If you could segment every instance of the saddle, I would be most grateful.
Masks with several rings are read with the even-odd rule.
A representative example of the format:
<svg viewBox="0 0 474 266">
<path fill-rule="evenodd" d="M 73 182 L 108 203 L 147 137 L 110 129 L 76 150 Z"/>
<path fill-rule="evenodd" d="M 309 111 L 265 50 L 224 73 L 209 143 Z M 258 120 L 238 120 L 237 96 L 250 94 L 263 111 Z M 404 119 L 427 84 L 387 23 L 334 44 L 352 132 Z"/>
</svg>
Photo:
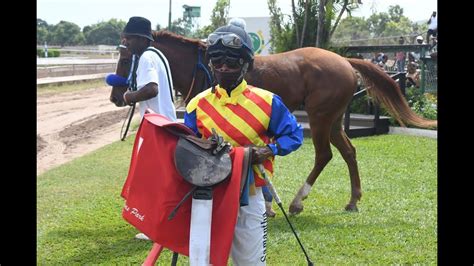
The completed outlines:
<svg viewBox="0 0 474 266">
<path fill-rule="evenodd" d="M 210 261 L 210 249 L 213 200 L 213 191 L 212 187 L 220 183 L 231 175 L 232 167 L 232 162 L 229 153 L 231 147 L 229 143 L 225 142 L 222 137 L 218 135 L 214 129 L 212 129 L 213 134 L 208 140 L 200 139 L 191 135 L 184 135 L 180 134 L 174 155 L 176 169 L 185 180 L 194 186 L 183 198 L 177 205 L 168 217 L 168 220 L 171 220 L 182 203 L 192 194 L 189 248 L 189 255 L 190 265 L 209 265 Z"/>
<path fill-rule="evenodd" d="M 230 144 L 224 141 L 223 138 L 213 131 L 213 135 L 208 139 L 203 139 L 190 135 L 181 135 L 177 143 L 175 154 L 175 164 L 176 168 L 182 177 L 188 182 L 199 187 L 206 187 L 215 185 L 223 181 L 231 174 L 232 168 L 232 164 L 230 156 L 229 156 Z"/>
<path fill-rule="evenodd" d="M 168 221 L 172 219 L 183 202 L 193 193 L 193 198 L 202 199 L 212 199 L 212 186 L 219 184 L 231 175 L 232 171 L 232 162 L 229 153 L 231 146 L 228 142 L 224 141 L 222 136 L 219 136 L 213 128 L 212 131 L 213 133 L 209 139 L 202 139 L 192 135 L 187 135 L 168 129 L 171 133 L 179 136 L 174 155 L 175 166 L 179 174 L 188 182 L 194 186 L 175 207 L 168 217 Z"/>
</svg>

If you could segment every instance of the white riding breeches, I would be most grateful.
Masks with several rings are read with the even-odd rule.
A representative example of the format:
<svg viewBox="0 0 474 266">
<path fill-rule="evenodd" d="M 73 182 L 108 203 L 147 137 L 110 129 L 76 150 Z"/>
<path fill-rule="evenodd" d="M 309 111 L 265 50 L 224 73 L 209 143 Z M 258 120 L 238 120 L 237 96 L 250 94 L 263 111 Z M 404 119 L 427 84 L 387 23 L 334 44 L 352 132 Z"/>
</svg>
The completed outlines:
<svg viewBox="0 0 474 266">
<path fill-rule="evenodd" d="M 249 196 L 249 205 L 241 207 L 240 206 L 234 234 L 231 253 L 234 266 L 235 265 L 266 265 L 266 253 L 267 231 L 267 219 L 264 199 L 261 187 L 256 187 L 256 195 Z"/>
</svg>

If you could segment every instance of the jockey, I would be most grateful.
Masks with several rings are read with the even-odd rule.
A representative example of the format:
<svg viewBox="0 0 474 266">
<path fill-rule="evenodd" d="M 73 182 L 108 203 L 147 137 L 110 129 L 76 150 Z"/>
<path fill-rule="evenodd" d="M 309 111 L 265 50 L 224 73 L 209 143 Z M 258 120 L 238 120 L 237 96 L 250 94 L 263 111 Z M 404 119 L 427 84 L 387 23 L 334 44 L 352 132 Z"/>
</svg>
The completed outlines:
<svg viewBox="0 0 474 266">
<path fill-rule="evenodd" d="M 265 184 L 263 177 L 258 168 L 258 164 L 263 164 L 268 176 L 272 177 L 274 168 L 273 164 L 275 155 L 283 156 L 299 148 L 302 143 L 303 135 L 302 127 L 297 123 L 295 118 L 283 103 L 280 97 L 266 90 L 248 85 L 244 78 L 245 73 L 253 68 L 254 55 L 251 46 L 251 38 L 242 27 L 230 24 L 219 28 L 209 35 L 207 39 L 207 56 L 210 60 L 209 64 L 217 84 L 194 97 L 187 106 L 184 119 L 185 125 L 192 129 L 197 135 L 207 139 L 211 136 L 213 129 L 234 147 L 245 146 L 252 146 L 252 157 L 253 171 L 249 171 L 248 201 L 241 204 L 234 233 L 231 255 L 235 265 L 266 265 L 267 217 L 265 210 L 265 204 L 262 188 Z"/>
</svg>

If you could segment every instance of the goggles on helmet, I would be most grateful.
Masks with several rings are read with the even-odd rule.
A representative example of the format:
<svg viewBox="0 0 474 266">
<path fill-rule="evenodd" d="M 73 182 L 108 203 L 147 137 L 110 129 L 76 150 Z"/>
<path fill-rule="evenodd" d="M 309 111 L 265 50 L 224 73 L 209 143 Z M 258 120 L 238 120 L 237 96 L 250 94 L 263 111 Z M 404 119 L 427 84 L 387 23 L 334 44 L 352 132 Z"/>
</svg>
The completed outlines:
<svg viewBox="0 0 474 266">
<path fill-rule="evenodd" d="M 244 46 L 248 48 L 239 36 L 233 33 L 227 32 L 215 32 L 217 33 L 212 33 L 208 36 L 207 40 L 207 44 L 210 46 L 217 44 L 218 41 L 221 40 L 222 44 L 227 47 L 232 48 L 238 49 Z"/>
</svg>

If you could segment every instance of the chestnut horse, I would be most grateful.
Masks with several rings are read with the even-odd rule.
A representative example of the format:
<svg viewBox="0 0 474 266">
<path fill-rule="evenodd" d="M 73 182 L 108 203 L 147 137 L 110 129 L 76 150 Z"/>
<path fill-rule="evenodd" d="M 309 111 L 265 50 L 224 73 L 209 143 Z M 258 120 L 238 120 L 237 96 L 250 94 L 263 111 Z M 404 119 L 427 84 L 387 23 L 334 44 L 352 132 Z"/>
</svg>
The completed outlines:
<svg viewBox="0 0 474 266">
<path fill-rule="evenodd" d="M 297 214 L 303 210 L 302 202 L 308 195 L 312 186 L 323 169 L 332 158 L 330 144 L 334 145 L 340 153 L 348 166 L 351 184 L 351 198 L 344 209 L 357 212 L 357 202 L 362 196 L 355 149 L 342 127 L 342 117 L 356 91 L 358 77 L 353 68 L 357 70 L 363 78 L 370 95 L 383 105 L 403 126 L 405 123 L 422 127 L 437 127 L 437 121 L 423 119 L 415 114 L 409 107 L 394 80 L 374 64 L 360 59 L 345 58 L 327 50 L 311 47 L 306 47 L 282 53 L 265 56 L 256 56 L 254 62 L 254 69 L 246 74 L 245 78 L 248 83 L 254 86 L 266 89 L 280 96 L 291 112 L 303 105 L 308 116 L 315 153 L 315 162 L 312 170 L 293 200 L 289 208 L 290 213 Z M 207 69 L 208 62 L 205 58 L 206 45 L 201 41 L 187 38 L 165 31 L 153 32 L 154 41 L 152 45 L 160 50 L 168 59 L 172 74 L 174 88 L 186 97 L 186 103 L 200 92 L 210 87 L 206 72 L 196 66 L 204 63 Z M 130 52 L 121 48 L 116 74 L 124 77 L 128 76 L 130 65 Z M 118 106 L 124 106 L 122 95 L 127 87 L 113 87 L 110 100 Z"/>
</svg>

